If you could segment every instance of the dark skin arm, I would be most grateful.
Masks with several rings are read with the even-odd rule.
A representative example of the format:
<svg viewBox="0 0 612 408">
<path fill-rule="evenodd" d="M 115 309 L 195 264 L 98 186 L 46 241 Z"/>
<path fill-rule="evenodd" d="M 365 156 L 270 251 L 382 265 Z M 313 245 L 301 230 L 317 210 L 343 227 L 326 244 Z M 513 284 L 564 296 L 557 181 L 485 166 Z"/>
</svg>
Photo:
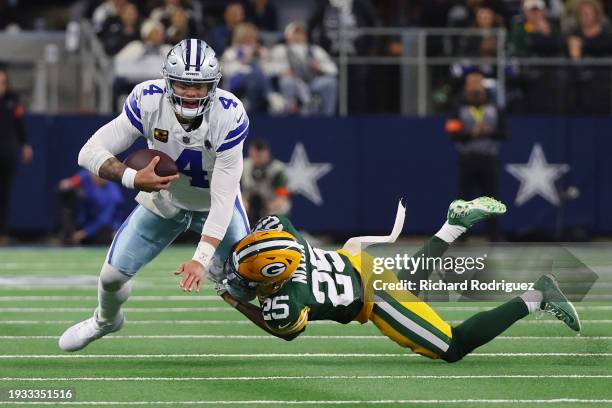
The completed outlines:
<svg viewBox="0 0 612 408">
<path fill-rule="evenodd" d="M 178 178 L 178 174 L 165 177 L 156 176 L 154 169 L 160 159 L 157 155 L 151 161 L 146 167 L 138 171 L 134 181 L 134 185 L 137 190 L 149 192 L 154 191 L 159 191 L 163 189 L 167 189 L 172 181 Z M 121 182 L 123 174 L 127 166 L 121 162 L 115 157 L 111 157 L 103 163 L 99 170 L 99 176 L 105 179 L 112 181 Z"/>
<path fill-rule="evenodd" d="M 250 303 L 246 303 L 240 302 L 235 299 L 228 293 L 224 293 L 222 296 L 225 302 L 229 304 L 240 312 L 252 322 L 263 330 L 272 335 L 287 341 L 294 340 L 300 333 L 296 333 L 288 335 L 282 335 L 270 330 L 264 321 L 261 313 L 261 309 Z"/>
</svg>

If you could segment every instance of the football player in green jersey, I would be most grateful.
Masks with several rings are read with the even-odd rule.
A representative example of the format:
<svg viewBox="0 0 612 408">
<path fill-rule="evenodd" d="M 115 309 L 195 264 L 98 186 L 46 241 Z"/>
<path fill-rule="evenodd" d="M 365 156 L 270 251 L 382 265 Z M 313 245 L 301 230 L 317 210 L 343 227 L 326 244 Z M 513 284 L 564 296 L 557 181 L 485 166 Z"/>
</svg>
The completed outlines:
<svg viewBox="0 0 612 408">
<path fill-rule="evenodd" d="M 237 243 L 224 266 L 227 278 L 218 289 L 223 298 L 261 328 L 278 337 L 291 340 L 304 331 L 309 321 L 320 320 L 332 320 L 341 323 L 372 321 L 384 334 L 399 344 L 427 357 L 454 362 L 499 335 L 511 325 L 537 309 L 553 314 L 575 331 L 580 331 L 580 322 L 575 309 L 559 288 L 552 275 L 544 275 L 533 285 L 533 289 L 491 310 L 476 314 L 454 328 L 445 321 L 425 302 L 409 291 L 403 290 L 374 290 L 371 284 L 372 258 L 362 250 L 367 243 L 395 241 L 402 229 L 405 209 L 400 203 L 393 233 L 388 237 L 371 237 L 351 238 L 340 251 L 328 251 L 311 246 L 285 217 L 271 215 L 261 219 L 250 234 Z M 481 197 L 471 201 L 455 200 L 450 206 L 445 224 L 414 257 L 441 257 L 450 244 L 474 224 L 484 219 L 502 214 L 506 211 L 505 205 L 491 198 Z M 423 267 L 405 277 L 386 271 L 376 277 L 391 283 L 406 279 L 427 279 L 432 271 Z M 259 297 L 260 307 L 248 302 Z"/>
</svg>

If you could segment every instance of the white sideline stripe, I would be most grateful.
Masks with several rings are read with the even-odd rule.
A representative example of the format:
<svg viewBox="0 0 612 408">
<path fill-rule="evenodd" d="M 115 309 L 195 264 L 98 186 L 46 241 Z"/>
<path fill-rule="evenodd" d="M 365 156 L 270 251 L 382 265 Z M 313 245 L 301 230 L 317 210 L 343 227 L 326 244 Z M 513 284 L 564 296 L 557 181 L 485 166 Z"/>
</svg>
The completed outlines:
<svg viewBox="0 0 612 408">
<path fill-rule="evenodd" d="M 146 406 L 151 405 L 253 405 L 326 405 L 385 404 L 471 404 L 560 404 L 564 403 L 579 404 L 607 404 L 612 403 L 612 399 L 588 399 L 558 398 L 556 399 L 470 399 L 436 400 L 432 399 L 392 400 L 304 400 L 300 401 L 296 400 L 231 400 L 209 401 L 64 401 L 42 402 L 4 402 L 1 404 L 14 405 L 142 405 Z"/>
<path fill-rule="evenodd" d="M 25 301 L 29 302 L 50 301 L 98 301 L 97 296 L 0 296 L 0 302 L 5 302 Z M 130 302 L 139 301 L 214 301 L 224 301 L 221 297 L 212 295 L 192 296 L 185 295 L 183 296 L 152 296 L 138 295 L 129 297 Z"/>
<path fill-rule="evenodd" d="M 242 354 L 220 353 L 198 354 L 193 354 L 44 354 L 22 355 L 0 355 L 0 359 L 150 359 L 183 358 L 239 358 L 246 359 L 291 358 L 327 358 L 331 357 L 342 358 L 400 358 L 405 357 L 412 358 L 421 356 L 417 354 L 399 353 L 278 353 Z M 550 353 L 471 353 L 470 357 L 596 357 L 611 357 L 612 353 L 576 353 L 552 352 Z"/>
<path fill-rule="evenodd" d="M 214 325 L 252 325 L 251 321 L 245 320 L 132 320 L 128 319 L 126 323 L 131 324 L 147 325 L 164 324 L 197 325 L 207 324 Z M 78 322 L 74 320 L 0 320 L 0 325 L 4 324 L 21 325 L 48 324 L 73 324 Z M 514 323 L 514 325 L 530 325 L 553 324 L 563 324 L 554 318 L 550 320 L 525 320 Z M 612 324 L 612 320 L 580 320 L 584 324 Z M 308 325 L 341 325 L 334 321 L 311 321 Z M 447 322 L 451 324 L 457 324 L 463 322 L 463 320 L 448 320 Z M 358 325 L 358 322 L 351 322 L 350 325 Z M 91 312 L 93 309 L 86 309 Z M 143 311 L 151 309 L 142 309 Z"/>
<path fill-rule="evenodd" d="M 276 337 L 268 335 L 207 335 L 187 334 L 185 335 L 109 335 L 102 338 L 104 340 L 141 339 L 237 339 L 260 340 L 276 340 Z M 499 340 L 612 340 L 612 336 L 513 336 L 501 336 L 494 339 Z M 299 339 L 308 340 L 389 340 L 387 336 L 376 335 L 302 335 Z M 13 336 L 9 335 L 7 336 L 0 336 L 0 340 L 36 340 L 57 339 L 60 335 L 32 335 L 28 336 L 24 335 L 19 335 Z"/>
<path fill-rule="evenodd" d="M 232 377 L 33 377 L 6 377 L 0 378 L 0 381 L 19 381 L 30 382 L 53 381 L 132 381 L 140 382 L 157 381 L 174 381 L 178 382 L 193 381 L 265 381 L 288 380 L 337 380 L 392 379 L 396 380 L 409 379 L 519 379 L 536 379 L 540 378 L 557 379 L 605 379 L 612 378 L 612 375 L 541 375 L 532 375 L 494 374 L 492 375 L 367 375 L 363 376 L 357 375 L 352 376 L 348 375 L 314 376 L 254 376 Z"/>
<path fill-rule="evenodd" d="M 234 309 L 229 306 L 223 307 L 194 307 L 172 308 L 149 308 L 145 307 L 141 308 L 121 308 L 126 312 L 151 312 L 162 313 L 185 312 L 216 312 L 233 311 Z M 36 308 L 30 308 L 26 307 L 22 308 L 18 307 L 8 307 L 6 308 L 0 308 L 0 312 L 21 313 L 44 312 L 54 313 L 61 312 L 63 313 L 68 312 L 92 312 L 92 307 L 81 307 L 49 308 L 42 307 Z"/>
</svg>

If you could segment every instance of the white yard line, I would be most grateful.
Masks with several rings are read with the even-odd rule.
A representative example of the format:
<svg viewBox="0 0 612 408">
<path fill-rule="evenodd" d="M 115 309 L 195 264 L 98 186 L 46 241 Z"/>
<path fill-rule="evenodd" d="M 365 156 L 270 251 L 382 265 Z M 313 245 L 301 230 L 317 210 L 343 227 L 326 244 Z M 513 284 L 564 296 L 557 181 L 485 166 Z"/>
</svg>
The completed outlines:
<svg viewBox="0 0 612 408">
<path fill-rule="evenodd" d="M 224 302 L 220 296 L 210 295 L 186 294 L 185 295 L 153 296 L 142 295 L 130 296 L 129 302 L 152 301 L 171 301 L 186 302 L 215 301 Z M 78 296 L 74 295 L 68 296 L 51 295 L 47 296 L 37 296 L 26 295 L 22 296 L 0 296 L 0 302 L 17 302 L 21 301 L 34 302 L 67 301 L 97 301 L 97 296 L 91 295 Z M 438 306 L 434 304 L 432 306 L 435 310 L 446 311 L 483 311 L 490 310 L 492 306 Z M 612 305 L 596 305 L 590 306 L 577 303 L 575 308 L 580 311 L 607 311 L 612 310 Z"/>
<path fill-rule="evenodd" d="M 257 353 L 253 354 L 241 353 L 211 353 L 207 354 L 58 354 L 0 355 L 0 359 L 89 359 L 158 359 L 191 358 L 211 359 L 224 358 L 255 359 L 286 358 L 404 358 L 422 357 L 418 354 L 398 353 Z M 552 352 L 548 353 L 472 353 L 469 357 L 496 357 L 610 357 L 612 353 L 581 353 L 559 352 Z"/>
<path fill-rule="evenodd" d="M 344 375 L 298 376 L 235 376 L 213 377 L 0 377 L 0 381 L 47 382 L 52 381 L 65 382 L 75 381 L 94 382 L 98 381 L 119 382 L 143 382 L 166 381 L 178 382 L 199 381 L 267 381 L 290 380 L 378 380 L 383 379 L 398 380 L 421 379 L 445 380 L 452 379 L 538 379 L 542 378 L 553 379 L 607 379 L 612 378 L 612 375 L 574 375 L 570 374 L 548 375 L 494 374 L 492 375 Z"/>
<path fill-rule="evenodd" d="M 128 318 L 126 324 L 143 325 L 166 325 L 170 324 L 187 325 L 203 325 L 207 324 L 214 325 L 254 325 L 248 320 L 158 320 L 132 320 Z M 30 325 L 53 324 L 72 324 L 78 322 L 74 320 L 0 320 L 0 325 Z M 524 325 L 563 324 L 557 320 L 524 320 L 516 322 L 515 325 Z M 596 324 L 612 324 L 612 320 L 598 320 L 581 320 L 583 325 Z M 333 321 L 311 321 L 309 325 L 339 325 L 341 324 Z M 451 324 L 458 324 L 464 320 L 448 320 L 447 322 Z M 358 325 L 358 322 L 351 322 L 350 325 Z M 142 308 L 143 311 L 151 310 Z M 93 312 L 92 308 L 87 311 Z"/>
<path fill-rule="evenodd" d="M 250 340 L 276 340 L 276 337 L 268 335 L 207 335 L 187 334 L 185 335 L 109 335 L 102 338 L 104 340 L 146 339 L 227 339 Z M 593 341 L 612 340 L 612 336 L 510 336 L 499 336 L 495 340 L 573 340 L 586 340 Z M 377 335 L 301 335 L 300 340 L 389 340 L 387 336 Z M 56 340 L 60 335 L 32 335 L 28 336 L 24 335 L 18 336 L 0 336 L 0 340 Z"/>
<path fill-rule="evenodd" d="M 42 402 L 4 402 L 1 404 L 14 405 L 92 405 L 96 406 L 113 405 L 135 405 L 139 406 L 160 405 L 169 405 L 173 406 L 184 405 L 211 405 L 215 406 L 222 405 L 312 405 L 316 406 L 325 405 L 344 405 L 367 404 L 375 405 L 384 404 L 416 404 L 425 405 L 450 404 L 481 404 L 485 405 L 500 404 L 608 404 L 612 403 L 612 399 L 586 399 L 564 398 L 557 398 L 555 399 L 448 399 L 444 400 L 430 399 L 409 399 L 363 400 L 242 400 L 192 401 L 64 401 Z"/>
</svg>

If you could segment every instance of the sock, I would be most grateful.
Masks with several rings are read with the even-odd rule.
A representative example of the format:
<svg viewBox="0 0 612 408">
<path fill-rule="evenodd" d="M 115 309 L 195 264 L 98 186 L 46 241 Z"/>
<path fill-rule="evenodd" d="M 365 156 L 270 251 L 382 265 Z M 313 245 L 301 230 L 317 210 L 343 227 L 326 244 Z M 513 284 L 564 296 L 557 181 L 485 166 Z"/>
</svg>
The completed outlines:
<svg viewBox="0 0 612 408">
<path fill-rule="evenodd" d="M 541 291 L 537 290 L 531 290 L 527 291 L 518 297 L 525 303 L 525 304 L 528 309 L 529 313 L 532 313 L 536 311 L 541 309 L 541 304 L 543 300 L 543 295 Z"/>
<path fill-rule="evenodd" d="M 129 277 L 121 273 L 115 268 L 106 262 L 102 269 L 98 285 L 98 297 L 97 320 L 101 323 L 113 323 L 119 313 L 121 306 L 130 296 L 132 284 Z"/>
<path fill-rule="evenodd" d="M 445 359 L 450 362 L 458 361 L 476 348 L 482 346 L 501 334 L 508 328 L 517 321 L 523 318 L 529 314 L 526 304 L 521 298 L 517 297 L 491 310 L 475 314 L 464 322 L 452 329 L 453 335 L 451 346 L 447 352 Z"/>
<path fill-rule="evenodd" d="M 447 220 L 440 229 L 435 235 L 435 236 L 449 244 L 453 243 L 456 239 L 460 237 L 463 233 L 467 231 L 467 228 L 459 225 L 450 225 Z"/>
<path fill-rule="evenodd" d="M 436 236 L 433 236 L 423 247 L 412 256 L 414 258 L 422 257 L 424 261 L 427 258 L 438 258 L 442 256 L 450 246 L 448 243 Z M 428 279 L 432 272 L 432 268 L 426 268 L 422 262 L 417 270 L 412 271 L 410 270 L 401 270 L 397 276 L 399 280 L 412 281 L 417 282 L 420 280 Z M 418 292 L 414 293 L 418 295 Z"/>
</svg>

